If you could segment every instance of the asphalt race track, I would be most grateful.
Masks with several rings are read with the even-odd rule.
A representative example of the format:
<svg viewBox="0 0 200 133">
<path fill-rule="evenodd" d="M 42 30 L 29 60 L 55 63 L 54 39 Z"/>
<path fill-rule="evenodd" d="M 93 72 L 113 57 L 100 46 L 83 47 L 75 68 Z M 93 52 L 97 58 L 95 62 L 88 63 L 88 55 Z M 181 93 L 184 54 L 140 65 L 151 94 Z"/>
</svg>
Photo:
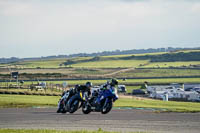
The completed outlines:
<svg viewBox="0 0 200 133">
<path fill-rule="evenodd" d="M 0 128 L 15 128 L 20 129 L 18 128 L 35 129 L 49 129 L 72 130 L 79 130 L 83 129 L 90 130 L 97 130 L 100 128 L 104 129 L 102 130 L 115 131 L 127 132 L 132 131 L 143 131 L 163 133 L 200 133 L 200 113 L 155 113 L 151 111 L 139 110 L 126 110 L 114 109 L 108 114 L 104 115 L 100 113 L 94 112 L 90 114 L 86 115 L 82 114 L 81 109 L 73 114 L 59 114 L 55 113 L 57 108 L 22 108 L 18 109 L 0 109 Z"/>
</svg>

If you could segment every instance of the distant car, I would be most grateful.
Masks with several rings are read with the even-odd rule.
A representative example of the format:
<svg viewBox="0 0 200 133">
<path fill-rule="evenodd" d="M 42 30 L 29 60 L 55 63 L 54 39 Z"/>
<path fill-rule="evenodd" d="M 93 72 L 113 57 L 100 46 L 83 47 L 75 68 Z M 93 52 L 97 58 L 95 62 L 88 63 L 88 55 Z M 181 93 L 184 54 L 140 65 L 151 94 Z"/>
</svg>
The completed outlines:
<svg viewBox="0 0 200 133">
<path fill-rule="evenodd" d="M 191 90 L 198 92 L 199 94 L 200 92 L 200 87 L 196 87 Z"/>
<path fill-rule="evenodd" d="M 100 90 L 100 86 L 95 86 L 91 88 L 91 93 L 93 93 L 95 91 L 99 91 Z"/>
<path fill-rule="evenodd" d="M 186 88 L 185 91 L 195 91 L 199 93 L 200 93 L 200 87 L 195 87 L 193 88 Z"/>
<path fill-rule="evenodd" d="M 118 85 L 118 92 L 127 92 L 126 87 L 125 85 Z"/>
<path fill-rule="evenodd" d="M 144 91 L 140 89 L 136 89 L 132 91 L 132 95 L 145 95 L 145 91 Z"/>
<path fill-rule="evenodd" d="M 192 88 L 186 88 L 185 91 L 192 91 L 194 89 Z"/>
</svg>

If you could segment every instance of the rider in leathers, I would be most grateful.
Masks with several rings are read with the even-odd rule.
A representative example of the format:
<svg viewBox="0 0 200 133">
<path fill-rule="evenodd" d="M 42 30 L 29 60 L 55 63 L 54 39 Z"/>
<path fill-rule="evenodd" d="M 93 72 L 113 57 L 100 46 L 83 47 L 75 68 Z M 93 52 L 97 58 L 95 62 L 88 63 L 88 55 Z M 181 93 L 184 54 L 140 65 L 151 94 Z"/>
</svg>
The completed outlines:
<svg viewBox="0 0 200 133">
<path fill-rule="evenodd" d="M 101 90 L 110 89 L 113 91 L 111 92 L 117 94 L 116 90 L 117 91 L 117 89 L 115 87 L 115 85 L 118 85 L 118 81 L 115 79 L 111 79 L 111 81 L 109 81 L 101 87 Z M 96 104 L 100 104 L 100 97 L 98 97 L 96 103 Z M 114 100 L 118 99 L 118 97 L 116 94 L 117 98 L 115 99 Z"/>
<path fill-rule="evenodd" d="M 76 89 L 75 87 L 76 91 L 77 92 L 81 91 L 88 92 L 88 96 L 92 95 L 91 94 L 91 90 L 92 84 L 91 82 L 86 82 L 86 84 L 84 85 L 77 85 Z"/>
</svg>

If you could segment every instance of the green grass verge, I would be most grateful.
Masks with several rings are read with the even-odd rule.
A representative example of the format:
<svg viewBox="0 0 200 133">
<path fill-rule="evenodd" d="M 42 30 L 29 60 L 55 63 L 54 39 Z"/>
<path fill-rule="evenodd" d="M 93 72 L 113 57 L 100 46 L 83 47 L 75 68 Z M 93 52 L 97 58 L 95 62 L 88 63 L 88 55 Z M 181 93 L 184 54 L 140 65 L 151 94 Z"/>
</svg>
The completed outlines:
<svg viewBox="0 0 200 133">
<path fill-rule="evenodd" d="M 46 91 L 44 90 L 40 90 L 36 91 L 35 89 L 31 91 L 30 89 L 14 89 L 10 88 L 12 89 L 8 88 L 9 89 L 0 89 L 0 92 L 6 92 L 4 91 L 9 92 L 13 92 L 21 94 L 19 93 L 31 94 L 29 95 L 34 94 L 60 94 L 63 92 L 60 90 L 55 90 L 57 89 L 52 90 L 50 89 L 46 89 Z"/>
<path fill-rule="evenodd" d="M 60 130 L 56 130 L 40 129 L 0 129 L 0 133 L 118 133 L 120 132 L 103 131 L 101 128 L 95 131 L 85 130 L 70 131 L 66 130 L 68 131 Z M 147 133 L 145 132 L 130 132 L 133 133 Z"/>
<path fill-rule="evenodd" d="M 200 112 L 200 103 L 187 102 L 183 102 L 167 101 L 168 102 L 164 101 L 151 99 L 133 98 L 122 98 L 118 100 L 113 104 L 117 107 L 127 107 L 144 108 L 150 108 L 161 109 L 165 109 L 166 111 L 173 112 Z"/>
<path fill-rule="evenodd" d="M 9 95 L 1 94 L 0 97 L 0 107 L 4 108 L 11 107 L 25 107 L 42 106 L 57 106 L 57 103 L 60 97 L 61 96 L 43 96 L 27 95 Z"/>
<path fill-rule="evenodd" d="M 183 102 L 167 101 L 169 102 L 164 101 L 147 99 L 136 98 L 134 97 L 132 98 L 121 98 L 114 103 L 114 106 L 117 107 L 126 107 L 145 108 L 165 109 L 168 111 L 179 112 L 200 112 L 200 103 L 187 102 Z M 57 106 L 57 103 L 60 97 L 58 96 L 37 96 L 17 95 L 7 95 L 1 94 L 0 97 L 0 106 L 1 108 L 12 107 L 24 107 L 43 106 Z"/>
<path fill-rule="evenodd" d="M 9 66 L 17 68 L 38 68 L 36 67 L 45 68 L 57 68 L 62 67 L 59 65 L 66 61 L 66 59 L 48 59 L 50 60 L 46 59 L 48 60 L 42 60 L 32 61 L 28 61 L 13 63 L 8 64 Z"/>
</svg>

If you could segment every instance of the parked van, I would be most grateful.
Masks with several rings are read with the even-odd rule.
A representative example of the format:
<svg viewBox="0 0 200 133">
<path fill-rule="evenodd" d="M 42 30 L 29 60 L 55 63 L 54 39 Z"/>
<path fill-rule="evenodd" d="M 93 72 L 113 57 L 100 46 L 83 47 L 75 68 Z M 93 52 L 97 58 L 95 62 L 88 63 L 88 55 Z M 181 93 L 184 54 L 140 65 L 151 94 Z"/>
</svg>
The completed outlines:
<svg viewBox="0 0 200 133">
<path fill-rule="evenodd" d="M 127 92 L 126 87 L 125 85 L 118 85 L 118 92 Z"/>
</svg>

